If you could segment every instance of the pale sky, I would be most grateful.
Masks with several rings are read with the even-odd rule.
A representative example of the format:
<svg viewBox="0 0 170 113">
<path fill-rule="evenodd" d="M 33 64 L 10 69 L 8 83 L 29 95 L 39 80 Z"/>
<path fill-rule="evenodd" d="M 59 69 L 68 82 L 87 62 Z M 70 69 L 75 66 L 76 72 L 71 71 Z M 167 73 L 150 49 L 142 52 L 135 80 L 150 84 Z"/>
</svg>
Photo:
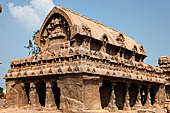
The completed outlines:
<svg viewBox="0 0 170 113">
<path fill-rule="evenodd" d="M 166 56 L 170 55 L 170 35 L 169 37 L 170 29 L 170 0 L 0 0 L 4 11 L 0 15 L 0 60 L 3 64 L 0 65 L 0 86 L 5 88 L 5 83 L 3 79 L 2 79 L 7 72 L 10 67 L 10 61 L 14 58 L 25 58 L 28 54 L 28 50 L 23 47 L 28 44 L 28 40 L 32 38 L 33 32 L 34 31 L 40 28 L 45 18 L 49 12 L 55 5 L 62 6 L 66 8 L 70 9 L 83 15 L 98 21 L 105 25 L 125 33 L 126 34 L 137 42 L 143 45 L 146 52 L 148 56 L 145 60 L 145 63 L 153 65 L 158 65 L 158 58 L 161 56 Z"/>
</svg>

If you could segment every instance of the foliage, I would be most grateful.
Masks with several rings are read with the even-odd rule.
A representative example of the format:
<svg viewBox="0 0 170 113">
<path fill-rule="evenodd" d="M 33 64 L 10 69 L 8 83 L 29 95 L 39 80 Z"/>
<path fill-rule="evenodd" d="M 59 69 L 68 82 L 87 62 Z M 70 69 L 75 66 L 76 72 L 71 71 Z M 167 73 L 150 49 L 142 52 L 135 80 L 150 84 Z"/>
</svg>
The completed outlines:
<svg viewBox="0 0 170 113">
<path fill-rule="evenodd" d="M 3 92 L 3 88 L 0 87 L 0 94 L 4 93 Z"/>
<path fill-rule="evenodd" d="M 23 46 L 29 50 L 29 54 L 27 55 L 32 55 L 36 56 L 39 52 L 39 47 L 38 47 L 33 43 L 35 38 L 36 38 L 39 32 L 39 30 L 35 31 L 34 32 L 34 33 L 32 37 L 32 40 L 29 40 L 29 42 L 28 46 Z"/>
</svg>

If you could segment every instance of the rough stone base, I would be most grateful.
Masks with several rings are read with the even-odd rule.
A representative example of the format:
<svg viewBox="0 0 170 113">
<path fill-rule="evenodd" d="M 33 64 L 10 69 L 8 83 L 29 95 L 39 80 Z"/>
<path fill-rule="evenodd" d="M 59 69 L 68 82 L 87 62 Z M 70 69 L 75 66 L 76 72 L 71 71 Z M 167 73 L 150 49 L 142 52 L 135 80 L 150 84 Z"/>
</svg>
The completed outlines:
<svg viewBox="0 0 170 113">
<path fill-rule="evenodd" d="M 63 112 L 66 113 L 167 113 L 166 110 L 159 108 L 155 108 L 157 109 L 148 110 L 144 109 L 136 110 L 127 111 L 123 111 L 109 112 L 105 110 L 89 110 L 81 112 Z M 10 108 L 12 109 L 2 109 L 1 107 L 0 112 L 1 113 L 64 113 L 60 111 L 55 110 L 57 111 L 42 111 L 28 110 L 19 109 L 15 108 L 16 109 L 12 108 L 14 109 Z"/>
</svg>

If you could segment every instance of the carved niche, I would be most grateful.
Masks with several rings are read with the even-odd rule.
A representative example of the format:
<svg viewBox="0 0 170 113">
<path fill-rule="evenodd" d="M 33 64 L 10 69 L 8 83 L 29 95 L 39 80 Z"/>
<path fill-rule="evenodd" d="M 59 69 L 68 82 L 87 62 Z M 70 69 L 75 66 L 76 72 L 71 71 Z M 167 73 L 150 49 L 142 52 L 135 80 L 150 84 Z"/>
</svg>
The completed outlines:
<svg viewBox="0 0 170 113">
<path fill-rule="evenodd" d="M 125 45 L 125 39 L 123 35 L 123 34 L 120 33 L 116 38 L 117 43 L 121 45 L 123 48 Z"/>
<path fill-rule="evenodd" d="M 145 53 L 144 49 L 145 48 L 141 45 L 139 49 L 140 49 L 140 52 Z"/>
<path fill-rule="evenodd" d="M 91 36 L 91 30 L 88 25 L 84 24 L 82 24 L 82 30 L 83 34 L 87 36 Z"/>
<path fill-rule="evenodd" d="M 65 42 L 69 39 L 70 33 L 70 31 L 68 23 L 64 17 L 58 14 L 56 14 L 52 16 L 48 21 L 45 26 L 45 30 L 44 28 L 40 41 L 40 42 L 42 46 L 50 46 L 55 44 L 59 44 L 60 42 L 60 44 Z"/>
<path fill-rule="evenodd" d="M 102 39 L 102 45 L 101 50 L 102 52 L 106 52 L 106 47 L 108 40 L 108 38 L 106 34 L 103 34 L 101 41 Z"/>
<path fill-rule="evenodd" d="M 137 49 L 136 45 L 135 45 L 132 50 L 135 55 L 137 53 Z"/>
</svg>

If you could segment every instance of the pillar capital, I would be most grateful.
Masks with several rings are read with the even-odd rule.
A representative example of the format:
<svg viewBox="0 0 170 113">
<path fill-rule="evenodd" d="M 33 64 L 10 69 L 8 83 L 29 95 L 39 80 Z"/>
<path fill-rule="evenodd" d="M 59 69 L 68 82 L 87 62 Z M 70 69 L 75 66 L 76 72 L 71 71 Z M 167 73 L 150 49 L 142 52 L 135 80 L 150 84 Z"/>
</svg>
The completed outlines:
<svg viewBox="0 0 170 113">
<path fill-rule="evenodd" d="M 142 85 L 136 85 L 138 86 L 136 87 L 141 89 L 142 87 Z"/>
<path fill-rule="evenodd" d="M 36 86 L 34 82 L 31 82 L 30 84 L 30 88 L 35 88 Z"/>
<path fill-rule="evenodd" d="M 130 88 L 131 84 L 130 83 L 126 83 L 126 89 L 129 88 Z"/>
<path fill-rule="evenodd" d="M 116 86 L 116 82 L 111 82 L 110 85 L 112 86 Z"/>
<path fill-rule="evenodd" d="M 149 85 L 145 87 L 147 88 L 147 90 L 151 88 L 151 86 Z"/>
</svg>

